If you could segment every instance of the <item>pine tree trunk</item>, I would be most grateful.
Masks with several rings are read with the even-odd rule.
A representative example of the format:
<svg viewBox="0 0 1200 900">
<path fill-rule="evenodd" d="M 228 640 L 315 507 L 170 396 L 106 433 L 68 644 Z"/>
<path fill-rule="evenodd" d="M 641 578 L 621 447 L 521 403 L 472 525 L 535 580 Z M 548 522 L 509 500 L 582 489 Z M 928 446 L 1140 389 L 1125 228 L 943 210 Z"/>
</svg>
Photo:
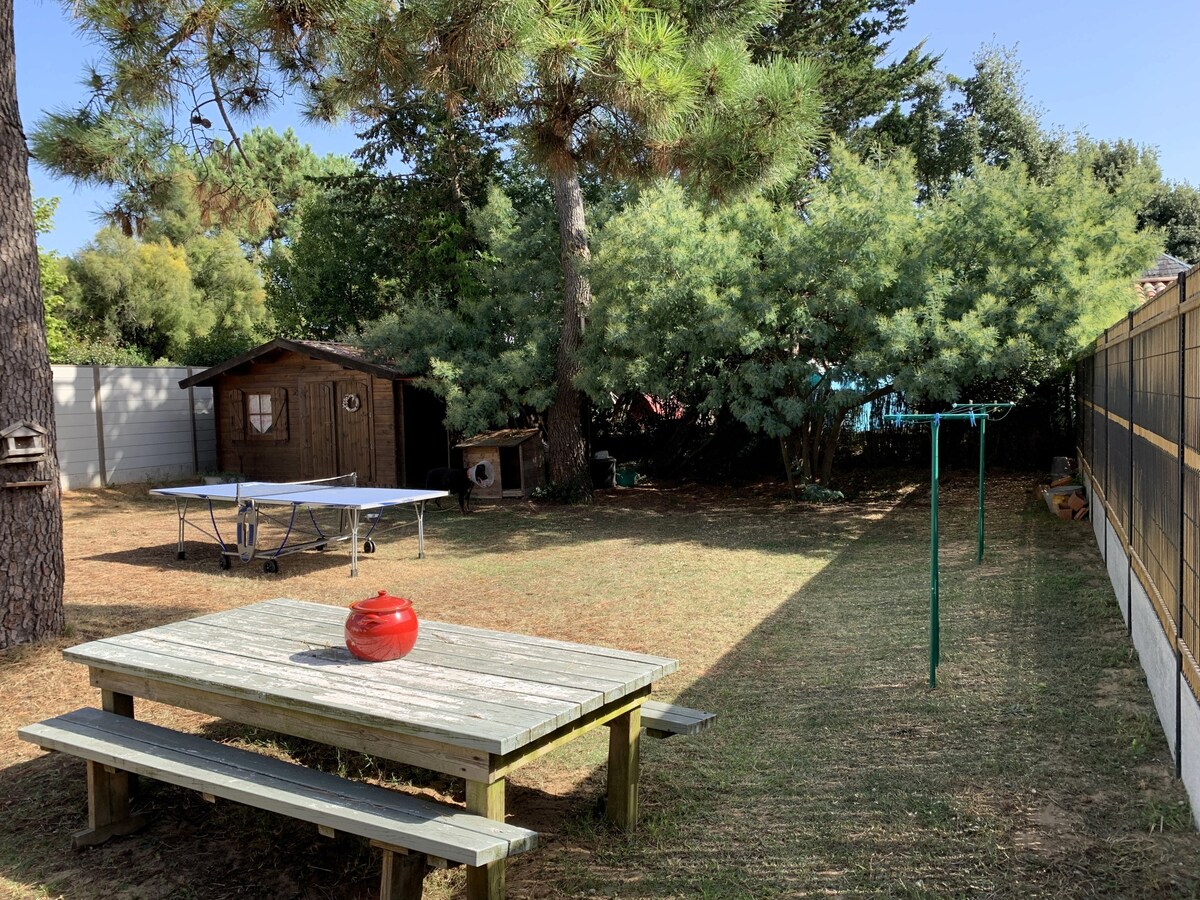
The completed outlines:
<svg viewBox="0 0 1200 900">
<path fill-rule="evenodd" d="M 63 632 L 63 556 L 59 474 L 56 452 L 53 385 L 47 347 L 25 139 L 17 107 L 12 0 L 0 0 L 0 337 L 0 431 L 18 422 L 31 422 L 47 429 L 48 455 L 38 462 L 0 466 L 0 649 Z M 17 482 L 49 481 L 47 486 L 7 487 Z"/>
<path fill-rule="evenodd" d="M 585 494 L 590 495 L 590 485 L 582 423 L 583 397 L 575 382 L 580 370 L 579 354 L 585 322 L 591 300 L 590 282 L 582 269 L 590 257 L 583 199 L 577 171 L 572 164 L 553 168 L 550 178 L 559 226 L 564 295 L 562 330 L 555 363 L 556 396 L 547 413 L 550 479 L 559 484 L 575 483 Z"/>
</svg>

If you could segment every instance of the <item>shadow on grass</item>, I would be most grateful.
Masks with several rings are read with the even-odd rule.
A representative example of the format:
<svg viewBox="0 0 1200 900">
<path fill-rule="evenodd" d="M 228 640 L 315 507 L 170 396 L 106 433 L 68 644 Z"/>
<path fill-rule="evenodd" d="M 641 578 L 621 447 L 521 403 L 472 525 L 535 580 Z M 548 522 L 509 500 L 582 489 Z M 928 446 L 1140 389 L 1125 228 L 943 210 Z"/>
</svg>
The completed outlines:
<svg viewBox="0 0 1200 900">
<path fill-rule="evenodd" d="M 118 603 L 99 606 L 83 603 L 68 603 L 64 604 L 66 615 L 71 624 L 68 645 L 163 625 L 200 615 L 205 611 L 198 607 L 174 603 L 122 604 Z"/>
<path fill-rule="evenodd" d="M 698 737 L 643 742 L 644 834 L 629 840 L 600 831 L 580 836 L 588 852 L 531 859 L 530 879 L 559 881 L 566 896 L 711 897 L 885 896 L 890 897 L 1193 897 L 1200 893 L 1200 847 L 1181 786 L 1170 777 L 1170 759 L 1086 523 L 1071 529 L 1028 504 L 1023 481 L 993 484 L 988 560 L 976 568 L 970 485 L 943 493 L 942 658 L 937 689 L 928 687 L 928 508 L 900 508 L 862 530 L 857 539 L 675 699 L 678 703 L 719 713 L 715 729 Z"/>
<path fill-rule="evenodd" d="M 152 546 L 110 551 L 83 557 L 88 560 L 187 573 L 209 574 L 226 578 L 261 577 L 265 574 L 263 566 L 270 556 L 261 554 L 247 564 L 234 557 L 228 570 L 222 570 L 219 565 L 220 555 L 216 545 L 193 541 L 185 541 L 185 559 L 177 560 L 178 544 L 174 541 Z M 278 571 L 269 576 L 283 581 L 334 568 L 350 566 L 349 545 L 345 542 L 331 542 L 327 551 L 305 551 L 283 556 L 277 559 Z M 360 565 L 370 559 L 370 554 L 360 553 Z"/>
<path fill-rule="evenodd" d="M 13 881 L 41 884 L 49 896 L 82 900 L 103 897 L 174 898 L 292 897 L 301 898 L 364 898 L 378 896 L 378 862 L 364 844 L 349 838 L 325 839 L 309 825 L 233 803 L 208 804 L 195 792 L 147 780 L 141 781 L 136 807 L 151 814 L 152 822 L 139 833 L 79 851 L 69 850 L 71 834 L 86 827 L 86 768 L 83 761 L 60 754 L 51 754 L 0 770 L 0 810 L 5 822 L 0 837 L 0 870 Z"/>
<path fill-rule="evenodd" d="M 860 536 L 871 523 L 863 517 L 863 508 L 856 505 L 795 503 L 776 493 L 748 487 L 744 493 L 667 486 L 662 488 L 642 487 L 619 491 L 598 492 L 594 504 L 569 507 L 547 506 L 528 501 L 510 501 L 484 506 L 469 515 L 444 518 L 427 529 L 427 537 L 436 542 L 439 552 L 468 556 L 525 553 L 607 541 L 629 547 L 686 545 L 723 550 L 751 550 L 775 554 L 793 554 L 800 548 L 820 547 L 836 548 Z"/>
<path fill-rule="evenodd" d="M 71 835 L 87 827 L 86 763 L 68 755 L 52 753 L 0 770 L 0 871 L 15 882 L 41 885 L 48 895 L 75 900 L 102 898 L 281 898 L 373 900 L 379 896 L 380 856 L 363 841 L 345 834 L 326 839 L 312 826 L 287 817 L 225 801 L 207 803 L 194 791 L 143 778 L 133 807 L 151 817 L 141 832 L 78 851 L 70 850 Z M 200 730 L 207 737 L 254 745 L 307 766 L 441 796 L 464 803 L 462 785 L 446 777 L 319 745 L 219 722 Z M 595 809 L 590 790 L 570 799 L 522 786 L 509 791 L 508 803 L 522 811 L 530 827 L 544 827 L 565 808 Z M 426 896 L 456 896 L 463 880 L 462 869 L 428 875 Z"/>
</svg>

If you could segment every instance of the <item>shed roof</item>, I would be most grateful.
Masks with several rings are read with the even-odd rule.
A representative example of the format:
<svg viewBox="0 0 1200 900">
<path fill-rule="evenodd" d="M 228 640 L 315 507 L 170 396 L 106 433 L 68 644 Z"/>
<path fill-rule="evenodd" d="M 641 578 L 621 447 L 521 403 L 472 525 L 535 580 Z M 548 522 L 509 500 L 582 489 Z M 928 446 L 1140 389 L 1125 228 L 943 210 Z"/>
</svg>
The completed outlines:
<svg viewBox="0 0 1200 900">
<path fill-rule="evenodd" d="M 294 340 L 278 338 L 180 381 L 180 388 L 210 385 L 216 378 L 239 367 L 282 352 L 292 352 L 340 365 L 346 368 L 364 372 L 385 379 L 394 381 L 413 377 L 403 374 L 395 367 L 371 361 L 362 349 L 351 345 L 337 342 Z"/>
<path fill-rule="evenodd" d="M 516 446 L 532 438 L 540 435 L 539 429 L 535 428 L 525 429 L 506 429 L 480 433 L 457 444 L 455 449 L 461 449 L 477 447 L 509 447 Z"/>
</svg>

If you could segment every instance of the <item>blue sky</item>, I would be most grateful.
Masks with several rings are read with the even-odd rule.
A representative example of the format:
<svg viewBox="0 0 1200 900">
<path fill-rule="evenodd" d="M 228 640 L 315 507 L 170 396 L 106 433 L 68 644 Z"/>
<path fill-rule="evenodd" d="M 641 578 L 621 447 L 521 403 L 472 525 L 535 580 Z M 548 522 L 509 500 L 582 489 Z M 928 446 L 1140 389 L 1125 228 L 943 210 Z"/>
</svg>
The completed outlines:
<svg viewBox="0 0 1200 900">
<path fill-rule="evenodd" d="M 1200 2 L 1192 0 L 1024 0 L 918 0 L 910 10 L 910 27 L 892 43 L 897 54 L 923 39 L 928 50 L 943 55 L 943 69 L 969 75 L 972 57 L 984 43 L 1015 47 L 1026 72 L 1027 95 L 1043 109 L 1044 123 L 1101 139 L 1128 138 L 1158 147 L 1161 166 L 1169 179 L 1200 184 L 1200 116 L 1186 112 L 1196 76 L 1189 59 L 1189 37 L 1200 34 Z M 46 0 L 15 0 L 19 107 L 28 132 L 46 111 L 78 104 L 86 95 L 80 83 L 84 65 L 98 54 L 81 40 L 57 3 Z M 54 178 L 33 163 L 30 170 L 35 195 L 61 197 L 54 233 L 40 237 L 41 246 L 69 254 L 87 242 L 97 229 L 97 210 L 105 194 Z M 267 123 L 280 130 L 290 125 L 319 153 L 351 151 L 357 144 L 352 131 L 304 124 L 293 110 L 279 109 Z"/>
</svg>

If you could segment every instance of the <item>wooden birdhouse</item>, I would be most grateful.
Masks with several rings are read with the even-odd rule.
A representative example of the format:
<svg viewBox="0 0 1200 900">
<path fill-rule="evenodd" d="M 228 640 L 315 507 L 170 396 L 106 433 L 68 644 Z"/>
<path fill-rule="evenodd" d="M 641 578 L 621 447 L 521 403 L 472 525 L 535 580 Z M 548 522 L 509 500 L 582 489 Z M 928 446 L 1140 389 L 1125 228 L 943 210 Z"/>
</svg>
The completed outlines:
<svg viewBox="0 0 1200 900">
<path fill-rule="evenodd" d="M 0 464 L 12 464 L 35 463 L 44 459 L 47 453 L 46 441 L 47 429 L 34 423 L 26 422 L 18 422 L 0 431 Z"/>
</svg>

